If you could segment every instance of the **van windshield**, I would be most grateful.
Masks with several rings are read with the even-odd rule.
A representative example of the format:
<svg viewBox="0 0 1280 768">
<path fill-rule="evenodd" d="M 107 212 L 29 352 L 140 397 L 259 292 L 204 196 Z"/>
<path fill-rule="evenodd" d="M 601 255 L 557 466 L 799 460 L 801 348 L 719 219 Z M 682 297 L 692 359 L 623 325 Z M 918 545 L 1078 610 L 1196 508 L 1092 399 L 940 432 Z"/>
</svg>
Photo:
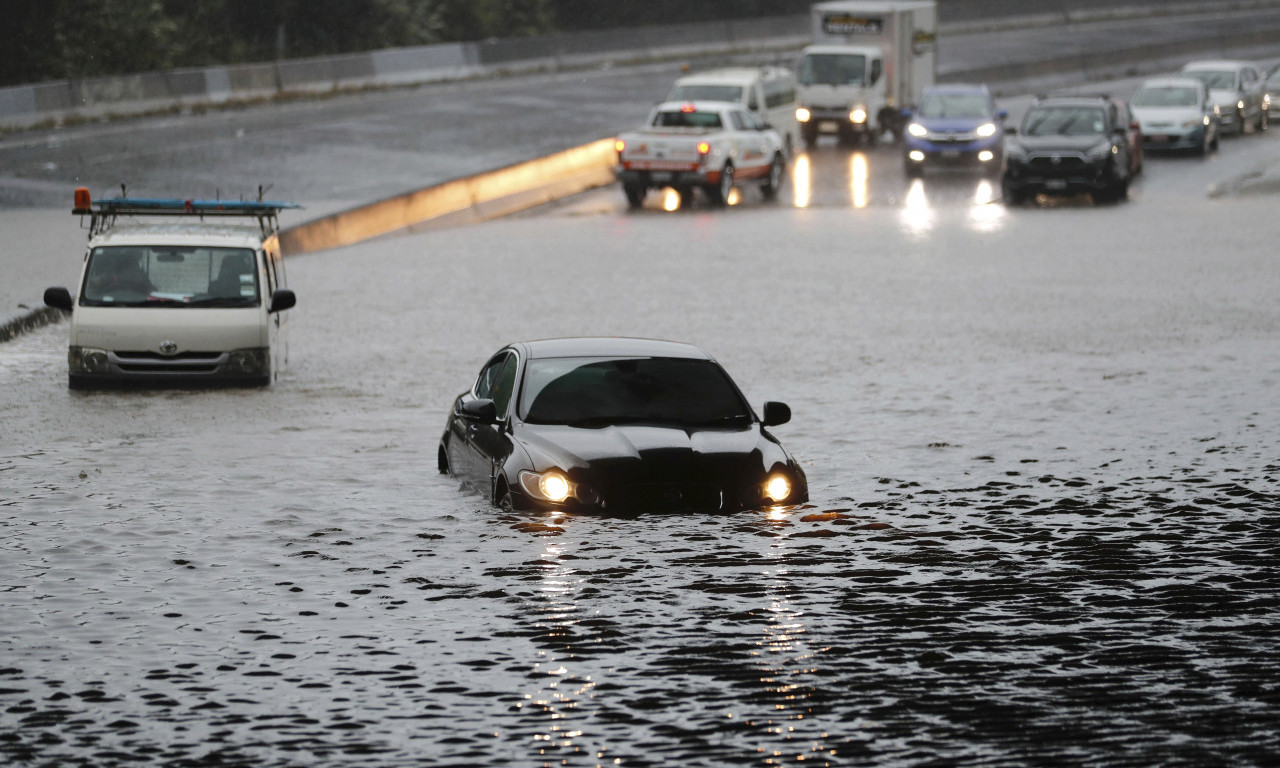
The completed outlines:
<svg viewBox="0 0 1280 768">
<path fill-rule="evenodd" d="M 743 87 L 730 85 L 696 84 L 677 85 L 672 90 L 666 101 L 715 101 L 735 103 L 742 103 Z"/>
<path fill-rule="evenodd" d="M 798 80 L 805 85 L 821 84 L 826 85 L 861 85 L 865 82 L 866 68 L 866 56 L 858 54 L 826 53 L 811 53 L 803 57 Z"/>
<path fill-rule="evenodd" d="M 260 293 L 254 250 L 242 248 L 172 246 L 102 246 L 91 250 L 79 302 L 84 306 L 184 307 L 250 307 L 258 305 Z"/>
</svg>

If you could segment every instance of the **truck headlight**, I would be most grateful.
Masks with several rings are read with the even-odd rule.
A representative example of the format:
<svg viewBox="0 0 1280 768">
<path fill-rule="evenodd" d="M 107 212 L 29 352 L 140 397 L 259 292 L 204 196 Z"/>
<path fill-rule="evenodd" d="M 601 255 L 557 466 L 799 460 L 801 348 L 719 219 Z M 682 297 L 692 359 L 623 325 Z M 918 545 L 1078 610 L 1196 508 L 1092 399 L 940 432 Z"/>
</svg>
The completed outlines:
<svg viewBox="0 0 1280 768">
<path fill-rule="evenodd" d="M 802 123 L 809 122 L 811 118 L 811 114 L 810 110 L 804 107 L 796 107 L 796 117 L 797 121 Z"/>
<path fill-rule="evenodd" d="M 856 124 L 862 124 L 866 122 L 867 118 L 867 113 L 864 107 L 856 107 L 850 111 L 849 116 L 850 121 Z"/>
<path fill-rule="evenodd" d="M 105 350 L 75 346 L 70 346 L 68 353 L 68 360 L 70 372 L 78 374 L 87 374 L 104 373 L 109 370 L 108 354 Z"/>
</svg>

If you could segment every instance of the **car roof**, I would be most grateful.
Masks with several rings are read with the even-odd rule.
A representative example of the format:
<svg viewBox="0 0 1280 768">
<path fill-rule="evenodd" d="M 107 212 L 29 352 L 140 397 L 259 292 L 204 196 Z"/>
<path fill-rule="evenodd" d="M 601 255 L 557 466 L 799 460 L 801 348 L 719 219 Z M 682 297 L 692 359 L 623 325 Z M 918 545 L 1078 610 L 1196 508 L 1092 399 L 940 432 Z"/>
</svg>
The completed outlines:
<svg viewBox="0 0 1280 768">
<path fill-rule="evenodd" d="M 1178 86 L 1203 88 L 1203 81 L 1194 78 L 1169 76 L 1165 77 L 1152 78 L 1145 80 L 1139 88 L 1152 87 Z"/>
<path fill-rule="evenodd" d="M 1182 67 L 1181 71 L 1203 70 L 1216 69 L 1236 69 L 1246 66 L 1252 66 L 1249 62 L 1238 60 L 1229 60 L 1221 59 L 1219 60 L 1207 60 L 1188 62 Z"/>
<path fill-rule="evenodd" d="M 702 84 L 720 84 L 747 85 L 757 80 L 766 80 L 793 75 L 790 71 L 784 68 L 776 67 L 725 67 L 684 75 L 676 80 L 675 85 Z"/>
<path fill-rule="evenodd" d="M 1065 104 L 1074 105 L 1084 105 L 1101 106 L 1114 101 L 1109 95 L 1103 94 L 1053 94 L 1035 97 L 1032 106 Z"/>
<path fill-rule="evenodd" d="M 256 225 L 236 225 L 220 222 L 171 221 L 167 222 L 129 223 L 119 224 L 92 238 L 90 247 L 116 245 L 152 245 L 242 247 L 257 249 L 267 238 Z"/>
<path fill-rule="evenodd" d="M 685 343 L 651 339 L 624 337 L 570 337 L 517 342 L 508 346 L 522 350 L 529 359 L 569 357 L 667 357 L 712 360 L 711 356 L 696 346 Z"/>
</svg>

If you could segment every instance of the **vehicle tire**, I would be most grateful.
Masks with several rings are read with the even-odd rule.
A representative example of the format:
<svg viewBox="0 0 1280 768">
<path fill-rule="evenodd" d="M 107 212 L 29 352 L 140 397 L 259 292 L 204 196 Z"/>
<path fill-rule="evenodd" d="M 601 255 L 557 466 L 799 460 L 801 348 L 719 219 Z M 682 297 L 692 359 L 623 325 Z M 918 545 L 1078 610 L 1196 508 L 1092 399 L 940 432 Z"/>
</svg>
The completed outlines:
<svg viewBox="0 0 1280 768">
<path fill-rule="evenodd" d="M 772 201 L 776 198 L 783 181 L 785 169 L 785 161 L 781 154 L 775 154 L 765 181 L 761 183 L 760 189 L 762 194 L 766 200 Z"/>
<path fill-rule="evenodd" d="M 811 148 L 816 145 L 818 137 L 818 127 L 816 123 L 812 121 L 801 126 L 801 136 L 806 146 Z"/>
<path fill-rule="evenodd" d="M 1269 118 L 1268 109 L 1264 108 L 1261 109 L 1258 121 L 1256 125 L 1257 132 L 1264 132 L 1267 130 L 1269 123 Z"/>
<path fill-rule="evenodd" d="M 731 191 L 733 187 L 734 177 L 734 170 L 732 164 L 726 163 L 722 170 L 719 183 L 715 185 L 710 185 L 706 187 L 707 194 L 712 204 L 718 207 L 726 205 Z"/>
<path fill-rule="evenodd" d="M 1006 180 L 1002 182 L 1002 195 L 1007 206 L 1015 206 L 1024 202 L 1028 197 L 1027 192 L 1022 188 L 1011 184 Z"/>
<path fill-rule="evenodd" d="M 642 207 L 647 190 L 643 185 L 637 184 L 623 184 L 623 190 L 629 205 L 630 209 L 638 209 Z"/>
<path fill-rule="evenodd" d="M 1219 150 L 1220 146 L 1220 134 L 1215 131 L 1213 139 L 1210 144 L 1210 149 L 1215 152 Z"/>
</svg>

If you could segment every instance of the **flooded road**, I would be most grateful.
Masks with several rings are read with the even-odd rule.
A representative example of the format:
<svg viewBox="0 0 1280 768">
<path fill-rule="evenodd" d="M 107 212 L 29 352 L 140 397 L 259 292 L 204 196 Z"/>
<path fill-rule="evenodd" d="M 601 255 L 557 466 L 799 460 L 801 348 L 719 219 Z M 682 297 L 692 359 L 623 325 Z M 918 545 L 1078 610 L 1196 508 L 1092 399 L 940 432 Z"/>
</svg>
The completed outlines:
<svg viewBox="0 0 1280 768">
<path fill-rule="evenodd" d="M 19 765 L 571 765 L 1271 765 L 1280 759 L 1280 672 L 1280 460 L 1280 277 L 1274 249 L 1274 195 L 1204 196 L 1211 178 L 1258 161 L 1280 138 L 1268 135 L 1227 143 L 1217 159 L 1153 159 L 1129 203 L 1098 208 L 1081 201 L 1006 209 L 973 178 L 902 179 L 896 154 L 818 148 L 815 205 L 797 207 L 798 179 L 777 208 L 749 198 L 727 211 L 625 212 L 620 190 L 603 190 L 520 218 L 380 240 L 290 261 L 290 285 L 298 291 L 288 375 L 266 391 L 68 392 L 64 323 L 0 346 L 0 621 L 0 762 Z M 789 402 L 796 417 L 774 431 L 807 469 L 813 502 L 805 508 L 726 515 L 616 518 L 501 513 L 435 471 L 435 449 L 449 404 L 494 349 L 513 339 L 586 334 L 636 335 L 693 341 L 718 357 L 757 407 L 768 398 Z M 870 167 L 865 198 L 850 183 L 860 161 Z"/>
</svg>

